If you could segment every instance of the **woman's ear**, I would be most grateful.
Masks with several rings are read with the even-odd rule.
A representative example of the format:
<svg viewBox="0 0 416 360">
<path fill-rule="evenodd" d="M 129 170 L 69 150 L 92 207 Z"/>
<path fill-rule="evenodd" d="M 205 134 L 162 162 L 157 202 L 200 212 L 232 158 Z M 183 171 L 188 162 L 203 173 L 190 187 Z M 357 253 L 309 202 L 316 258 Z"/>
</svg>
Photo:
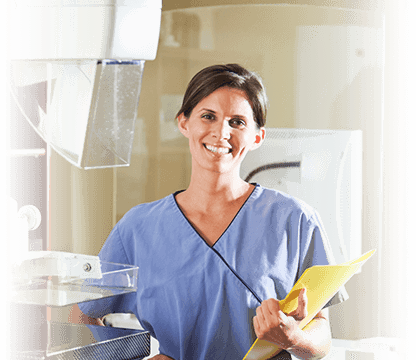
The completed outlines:
<svg viewBox="0 0 416 360">
<path fill-rule="evenodd" d="M 263 142 L 264 141 L 266 132 L 264 127 L 261 127 L 258 132 L 255 136 L 255 140 L 251 148 L 251 150 L 254 150 L 260 147 Z"/>
<path fill-rule="evenodd" d="M 177 118 L 179 131 L 186 137 L 188 138 L 188 119 L 182 112 Z"/>
</svg>

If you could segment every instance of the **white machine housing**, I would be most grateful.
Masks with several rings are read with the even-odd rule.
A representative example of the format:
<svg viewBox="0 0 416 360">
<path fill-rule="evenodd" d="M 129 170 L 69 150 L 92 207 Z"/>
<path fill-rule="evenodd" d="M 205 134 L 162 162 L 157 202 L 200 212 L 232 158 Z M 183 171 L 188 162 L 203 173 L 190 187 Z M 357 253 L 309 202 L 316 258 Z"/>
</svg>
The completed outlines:
<svg viewBox="0 0 416 360">
<path fill-rule="evenodd" d="M 23 115 L 34 129 L 52 148 L 73 165 L 83 169 L 91 169 L 122 166 L 129 166 L 145 60 L 152 60 L 156 57 L 161 21 L 161 0 L 16 0 L 11 7 L 10 69 L 11 93 Z"/>
<path fill-rule="evenodd" d="M 10 5 L 11 9 L 10 33 L 12 37 L 10 43 L 10 58 L 14 60 L 21 59 L 36 60 L 45 59 L 49 60 L 60 59 L 118 59 L 153 60 L 156 56 L 160 27 L 162 0 L 17 0 Z"/>
<path fill-rule="evenodd" d="M 335 259 L 338 264 L 351 260 L 361 255 L 362 234 L 362 133 L 359 129 L 354 131 L 344 130 L 275 129 L 270 128 L 266 130 L 266 139 L 259 149 L 249 152 L 242 163 L 240 173 L 241 177 L 250 182 L 258 183 L 263 186 L 281 191 L 302 200 L 317 210 L 323 222 Z"/>
</svg>

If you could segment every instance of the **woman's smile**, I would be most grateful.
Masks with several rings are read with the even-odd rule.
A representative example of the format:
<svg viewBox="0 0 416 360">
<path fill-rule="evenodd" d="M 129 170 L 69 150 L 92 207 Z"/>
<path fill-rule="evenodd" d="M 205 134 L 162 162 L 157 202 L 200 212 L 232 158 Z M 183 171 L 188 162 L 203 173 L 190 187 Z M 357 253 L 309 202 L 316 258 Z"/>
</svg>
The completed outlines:
<svg viewBox="0 0 416 360">
<path fill-rule="evenodd" d="M 204 144 L 205 148 L 211 152 L 215 154 L 222 155 L 226 155 L 231 153 L 232 151 L 232 149 L 230 148 L 218 146 L 208 145 L 209 144 Z"/>
</svg>

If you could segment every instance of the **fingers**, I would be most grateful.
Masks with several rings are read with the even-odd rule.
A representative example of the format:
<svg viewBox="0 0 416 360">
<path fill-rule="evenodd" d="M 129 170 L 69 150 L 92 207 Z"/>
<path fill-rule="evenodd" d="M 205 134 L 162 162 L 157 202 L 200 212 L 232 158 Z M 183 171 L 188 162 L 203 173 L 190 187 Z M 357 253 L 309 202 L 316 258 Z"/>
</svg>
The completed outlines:
<svg viewBox="0 0 416 360">
<path fill-rule="evenodd" d="M 298 327 L 300 323 L 308 314 L 307 307 L 308 301 L 306 293 L 306 288 L 304 288 L 299 291 L 297 309 L 291 312 L 286 315 L 281 309 L 278 300 L 274 299 L 269 299 L 262 302 L 260 306 L 256 310 L 256 315 L 253 319 L 253 323 L 256 334 L 260 339 L 266 334 L 270 334 L 271 329 L 279 330 L 284 332 L 294 327 L 292 326 Z"/>
<path fill-rule="evenodd" d="M 280 308 L 279 301 L 271 298 L 271 299 L 266 300 L 261 303 L 261 307 L 267 315 L 273 315 L 277 314 L 280 310 Z"/>
<path fill-rule="evenodd" d="M 288 314 L 288 315 L 293 317 L 298 322 L 304 319 L 308 314 L 307 307 L 308 301 L 306 293 L 306 288 L 302 288 L 304 289 L 301 289 L 298 298 L 298 305 L 296 310 Z"/>
<path fill-rule="evenodd" d="M 253 323 L 259 332 L 266 331 L 273 328 L 281 328 L 283 329 L 287 327 L 288 317 L 283 312 L 280 308 L 278 300 L 273 299 L 269 299 L 262 302 L 260 306 L 256 310 L 256 315 L 253 319 Z"/>
<path fill-rule="evenodd" d="M 260 307 L 256 308 L 256 314 L 261 324 L 263 324 L 267 327 L 271 328 L 272 327 L 276 327 L 281 326 L 287 322 L 287 317 L 280 308 L 279 303 L 276 299 L 269 299 L 262 302 Z"/>
<path fill-rule="evenodd" d="M 306 292 L 306 288 L 302 288 L 299 292 L 298 299 L 298 304 L 297 309 L 291 312 L 286 315 L 280 308 L 279 301 L 275 299 L 268 299 L 262 302 L 260 306 L 256 310 L 256 315 L 261 322 L 270 325 L 271 320 L 274 322 L 278 321 L 287 322 L 287 316 L 291 316 L 297 321 L 303 320 L 308 314 L 307 308 L 308 302 Z"/>
<path fill-rule="evenodd" d="M 299 328 L 296 322 L 293 318 L 289 317 L 280 309 L 279 302 L 274 299 L 269 299 L 262 302 L 260 306 L 256 310 L 256 315 L 253 319 L 253 324 L 256 335 L 259 339 L 263 339 L 277 344 L 283 348 L 287 348 L 293 345 L 293 341 L 294 335 Z"/>
<path fill-rule="evenodd" d="M 303 318 L 307 316 L 307 307 L 308 301 L 306 293 L 306 288 L 302 288 L 298 298 L 298 314 Z"/>
<path fill-rule="evenodd" d="M 298 298 L 298 306 L 296 311 L 297 317 L 298 318 L 294 318 L 299 321 L 305 318 L 308 314 L 307 307 L 308 301 L 306 293 L 306 288 L 305 288 L 301 290 L 301 291 Z"/>
</svg>

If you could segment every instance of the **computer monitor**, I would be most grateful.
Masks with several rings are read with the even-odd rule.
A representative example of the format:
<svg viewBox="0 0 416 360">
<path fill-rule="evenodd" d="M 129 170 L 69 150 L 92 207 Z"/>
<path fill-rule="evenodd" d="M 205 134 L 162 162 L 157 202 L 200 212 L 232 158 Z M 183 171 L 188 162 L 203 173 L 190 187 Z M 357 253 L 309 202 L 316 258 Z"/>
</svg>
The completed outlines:
<svg viewBox="0 0 416 360">
<path fill-rule="evenodd" d="M 263 186 L 281 191 L 298 198 L 304 201 L 316 209 L 320 215 L 330 242 L 335 259 L 338 264 L 351 260 L 361 254 L 362 196 L 362 132 L 358 130 L 319 130 L 266 128 L 266 138 L 260 148 L 248 153 L 241 166 L 240 176 L 247 181 L 257 183 Z"/>
</svg>

